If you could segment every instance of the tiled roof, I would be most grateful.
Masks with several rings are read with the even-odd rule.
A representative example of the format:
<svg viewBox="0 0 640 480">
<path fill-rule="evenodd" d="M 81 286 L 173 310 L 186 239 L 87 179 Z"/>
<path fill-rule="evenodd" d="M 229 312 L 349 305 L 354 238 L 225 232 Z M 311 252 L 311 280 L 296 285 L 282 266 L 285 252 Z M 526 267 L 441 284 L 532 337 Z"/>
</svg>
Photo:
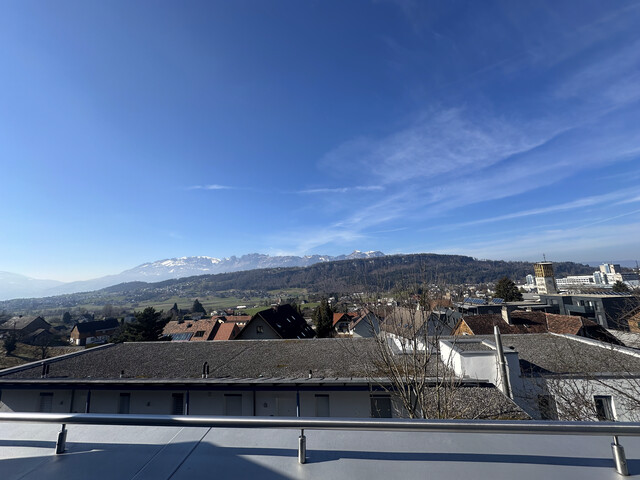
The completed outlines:
<svg viewBox="0 0 640 480">
<path fill-rule="evenodd" d="M 19 331 L 28 326 L 33 322 L 39 319 L 44 320 L 41 316 L 16 316 L 11 318 L 0 326 L 0 329 L 14 329 Z"/>
<path fill-rule="evenodd" d="M 212 340 L 220 324 L 218 320 L 202 319 L 198 320 L 171 321 L 166 324 L 162 334 L 167 335 L 175 335 L 179 340 L 201 341 Z M 182 334 L 193 334 L 188 338 Z"/>
<path fill-rule="evenodd" d="M 204 361 L 209 363 L 211 378 L 308 378 L 310 369 L 315 377 L 346 377 L 367 378 L 369 373 L 376 373 L 371 367 L 371 357 L 376 354 L 376 345 L 372 339 L 312 339 L 308 340 L 244 340 L 201 342 L 138 342 L 115 344 L 100 348 L 86 350 L 74 356 L 48 359 L 50 366 L 49 378 L 99 380 L 119 379 L 121 370 L 125 371 L 124 378 L 137 379 L 191 379 L 200 378 Z M 17 372 L 7 374 L 0 371 L 0 380 L 15 379 L 39 379 L 41 375 L 41 362 Z"/>
<path fill-rule="evenodd" d="M 616 374 L 640 376 L 640 357 L 626 353 L 626 348 L 577 337 L 569 337 L 546 333 L 544 334 L 516 335 L 502 335 L 502 341 L 505 352 L 511 349 L 518 352 L 523 374 L 582 374 L 586 376 L 601 374 Z M 481 337 L 493 342 L 493 337 Z"/>
<path fill-rule="evenodd" d="M 251 320 L 252 316 L 250 315 L 216 315 L 212 317 L 212 320 L 219 319 L 224 322 L 245 323 L 246 323 Z"/>
<path fill-rule="evenodd" d="M 236 323 L 232 322 L 228 322 L 220 325 L 213 339 L 217 341 L 224 340 L 233 340 L 237 335 L 240 331 L 240 327 Z"/>
<path fill-rule="evenodd" d="M 351 317 L 350 317 L 345 313 L 333 313 L 333 326 L 335 326 L 338 322 L 343 321 L 347 322 L 351 321 Z"/>
<path fill-rule="evenodd" d="M 461 319 L 475 335 L 492 335 L 494 325 L 498 325 L 502 334 L 508 334 L 553 333 L 578 335 L 618 344 L 620 343 L 602 327 L 593 321 L 579 316 L 559 315 L 536 311 L 532 312 L 516 310 L 510 312 L 511 323 L 507 323 L 500 314 L 466 315 Z"/>
</svg>

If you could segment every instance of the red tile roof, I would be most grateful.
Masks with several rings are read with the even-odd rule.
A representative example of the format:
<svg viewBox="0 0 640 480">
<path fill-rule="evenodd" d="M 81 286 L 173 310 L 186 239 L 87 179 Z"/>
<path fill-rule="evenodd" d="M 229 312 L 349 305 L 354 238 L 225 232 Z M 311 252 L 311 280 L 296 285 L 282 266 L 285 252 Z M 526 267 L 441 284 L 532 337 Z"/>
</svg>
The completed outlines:
<svg viewBox="0 0 640 480">
<path fill-rule="evenodd" d="M 213 339 L 214 341 L 223 340 L 233 340 L 241 330 L 235 322 L 228 322 L 220 325 Z"/>
<path fill-rule="evenodd" d="M 169 335 L 183 333 L 193 333 L 189 341 L 203 341 L 212 340 L 220 324 L 218 320 L 204 319 L 199 320 L 170 321 L 165 326 L 163 332 L 164 335 Z"/>
</svg>

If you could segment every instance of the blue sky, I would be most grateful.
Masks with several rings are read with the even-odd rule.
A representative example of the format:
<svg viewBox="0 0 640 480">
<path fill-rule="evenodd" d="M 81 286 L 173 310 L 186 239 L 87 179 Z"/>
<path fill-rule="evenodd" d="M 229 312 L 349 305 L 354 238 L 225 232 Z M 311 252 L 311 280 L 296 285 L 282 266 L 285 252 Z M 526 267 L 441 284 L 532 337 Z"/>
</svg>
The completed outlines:
<svg viewBox="0 0 640 480">
<path fill-rule="evenodd" d="M 274 254 L 346 254 L 354 249 L 399 253 L 430 252 L 466 254 L 481 258 L 534 260 L 542 258 L 583 261 L 640 259 L 640 3 L 629 1 L 268 1 L 11 1 L 0 2 L 0 179 L 0 269 L 40 278 L 79 280 L 117 272 L 148 261 L 178 256 L 205 255 L 220 257 L 255 252 Z"/>
</svg>

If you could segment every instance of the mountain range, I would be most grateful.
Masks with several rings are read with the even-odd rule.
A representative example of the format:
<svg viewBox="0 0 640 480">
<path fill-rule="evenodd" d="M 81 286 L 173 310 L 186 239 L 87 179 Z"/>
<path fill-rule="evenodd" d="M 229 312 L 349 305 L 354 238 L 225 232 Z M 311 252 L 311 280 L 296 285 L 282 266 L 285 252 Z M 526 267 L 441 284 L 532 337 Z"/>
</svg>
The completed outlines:
<svg viewBox="0 0 640 480">
<path fill-rule="evenodd" d="M 225 273 L 266 268 L 293 267 L 303 267 L 323 262 L 380 257 L 385 256 L 381 251 L 373 251 L 363 252 L 356 250 L 350 254 L 334 256 L 325 255 L 289 256 L 272 256 L 265 254 L 254 253 L 243 255 L 239 257 L 233 256 L 221 259 L 207 256 L 180 257 L 145 263 L 117 274 L 84 281 L 70 282 L 66 283 L 53 280 L 40 280 L 9 272 L 0 272 L 0 301 L 16 298 L 34 298 L 92 291 L 127 282 L 155 282 L 199 275 Z"/>
</svg>

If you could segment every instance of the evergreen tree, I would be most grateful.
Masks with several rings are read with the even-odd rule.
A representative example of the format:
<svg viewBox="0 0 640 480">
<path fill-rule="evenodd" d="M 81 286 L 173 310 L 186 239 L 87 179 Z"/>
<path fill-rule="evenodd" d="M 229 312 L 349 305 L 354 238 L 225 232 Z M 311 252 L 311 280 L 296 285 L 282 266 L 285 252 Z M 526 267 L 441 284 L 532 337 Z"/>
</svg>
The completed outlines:
<svg viewBox="0 0 640 480">
<path fill-rule="evenodd" d="M 330 337 L 333 330 L 333 312 L 327 300 L 323 299 L 313 313 L 313 320 L 316 327 L 316 333 L 318 337 L 323 338 Z"/>
<path fill-rule="evenodd" d="M 618 293 L 625 293 L 630 291 L 628 286 L 624 283 L 620 281 L 616 281 L 612 287 L 612 291 Z"/>
<path fill-rule="evenodd" d="M 126 341 L 132 342 L 151 341 L 159 341 L 167 321 L 161 319 L 162 315 L 162 311 L 158 312 L 152 307 L 147 307 L 143 312 L 135 312 L 136 321 L 124 326 L 123 331 L 112 340 L 116 343 Z"/>
<path fill-rule="evenodd" d="M 196 299 L 193 304 L 192 311 L 192 313 L 201 313 L 206 314 L 206 311 L 202 304 L 200 303 L 198 299 Z"/>
<path fill-rule="evenodd" d="M 17 345 L 17 339 L 15 334 L 11 333 L 4 338 L 3 344 L 5 351 L 5 353 L 7 356 L 11 354 L 16 349 Z"/>
<path fill-rule="evenodd" d="M 65 324 L 70 324 L 72 320 L 71 314 L 67 311 L 63 314 L 62 321 Z"/>
<path fill-rule="evenodd" d="M 518 301 L 522 301 L 523 298 L 515 283 L 507 277 L 502 277 L 496 284 L 495 293 L 495 297 L 504 299 L 504 301 L 509 302 Z"/>
</svg>

